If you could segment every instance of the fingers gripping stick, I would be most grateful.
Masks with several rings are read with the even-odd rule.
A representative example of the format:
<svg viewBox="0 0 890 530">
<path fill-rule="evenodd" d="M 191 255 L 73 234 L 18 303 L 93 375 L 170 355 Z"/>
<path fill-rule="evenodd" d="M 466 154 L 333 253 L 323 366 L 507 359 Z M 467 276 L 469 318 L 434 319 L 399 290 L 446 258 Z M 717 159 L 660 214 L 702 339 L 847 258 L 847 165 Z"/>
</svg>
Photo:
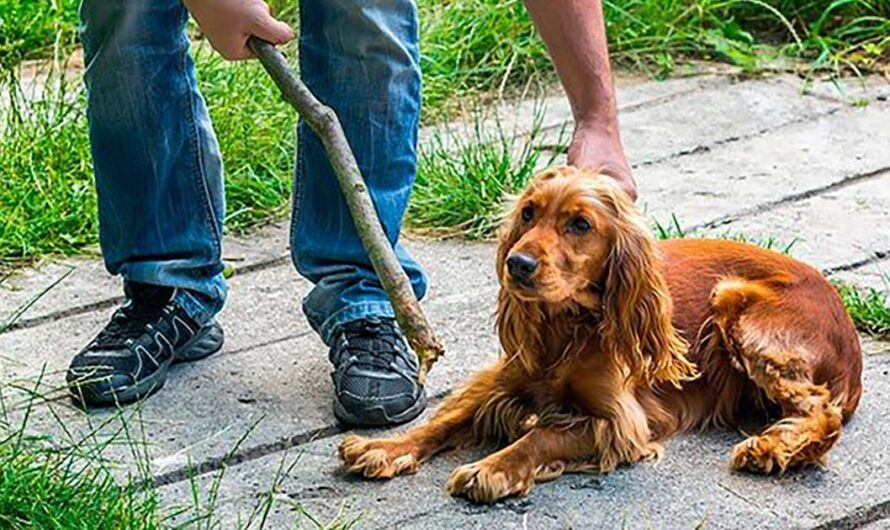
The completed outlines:
<svg viewBox="0 0 890 530">
<path fill-rule="evenodd" d="M 321 139 L 355 224 L 356 230 L 396 314 L 396 319 L 420 361 L 420 383 L 424 384 L 426 375 L 432 366 L 444 352 L 444 348 L 434 333 L 415 296 L 408 277 L 398 260 L 386 236 L 352 151 L 334 111 L 320 102 L 293 72 L 283 55 L 270 43 L 252 35 L 248 41 L 248 45 L 258 58 L 281 92 L 285 100 L 297 110 L 300 116 Z"/>
</svg>

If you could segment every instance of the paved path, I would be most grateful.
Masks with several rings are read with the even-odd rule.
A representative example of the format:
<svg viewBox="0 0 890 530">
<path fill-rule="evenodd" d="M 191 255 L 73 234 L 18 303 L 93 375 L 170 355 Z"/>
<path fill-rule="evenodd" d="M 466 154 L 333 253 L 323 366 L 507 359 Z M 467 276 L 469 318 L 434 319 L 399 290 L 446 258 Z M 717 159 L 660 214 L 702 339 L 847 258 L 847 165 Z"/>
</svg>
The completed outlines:
<svg viewBox="0 0 890 530">
<path fill-rule="evenodd" d="M 475 455 L 448 455 L 423 469 L 417 476 L 373 484 L 342 476 L 333 450 L 343 435 L 333 419 L 326 350 L 302 318 L 298 301 L 310 286 L 293 271 L 286 256 L 286 227 L 272 226 L 257 236 L 228 242 L 225 257 L 237 267 L 227 308 L 220 317 L 228 333 L 225 351 L 197 365 L 176 367 L 164 392 L 118 416 L 107 412 L 87 416 L 67 406 L 60 389 L 69 357 L 102 326 L 121 292 L 95 260 L 77 260 L 47 265 L 13 280 L 15 290 L 0 290 L 0 321 L 52 284 L 62 280 L 0 337 L 0 378 L 7 383 L 39 384 L 39 392 L 51 400 L 31 413 L 32 430 L 62 434 L 55 413 L 75 436 L 91 432 L 99 442 L 124 429 L 137 444 L 111 444 L 104 452 L 126 473 L 150 475 L 167 504 L 189 503 L 193 486 L 206 498 L 218 483 L 217 513 L 229 528 L 245 518 L 274 484 L 274 501 L 267 527 L 284 527 L 303 508 L 320 519 L 360 517 L 358 528 L 423 528 L 446 527 L 554 528 L 558 527 L 763 528 L 888 528 L 890 511 L 890 344 L 866 340 L 865 397 L 826 468 L 769 479 L 733 474 L 727 468 L 727 453 L 740 434 L 719 432 L 680 437 L 668 443 L 666 458 L 657 465 L 638 465 L 603 476 L 577 475 L 537 487 L 529 498 L 482 508 L 445 496 L 442 485 L 451 469 Z M 890 263 L 890 86 L 882 78 L 847 85 L 842 95 L 830 83 L 817 83 L 806 96 L 793 76 L 738 82 L 725 77 L 699 77 L 623 86 L 620 93 L 623 134 L 640 182 L 641 204 L 653 218 L 666 225 L 674 214 L 684 228 L 701 235 L 740 235 L 796 242 L 792 252 L 837 277 L 879 288 Z M 491 322 L 496 291 L 491 244 L 408 240 L 408 246 L 431 273 L 431 289 L 425 305 L 449 350 L 428 381 L 433 402 L 498 353 Z M 562 98 L 545 100 L 541 116 L 545 143 L 555 143 L 570 114 Z M 526 135 L 536 105 L 526 103 L 500 110 L 501 128 L 517 135 Z M 456 123 L 451 134 L 464 134 L 469 128 Z M 429 142 L 434 131 L 423 131 L 422 138 Z M 7 388 L 7 406 L 16 401 Z"/>
</svg>

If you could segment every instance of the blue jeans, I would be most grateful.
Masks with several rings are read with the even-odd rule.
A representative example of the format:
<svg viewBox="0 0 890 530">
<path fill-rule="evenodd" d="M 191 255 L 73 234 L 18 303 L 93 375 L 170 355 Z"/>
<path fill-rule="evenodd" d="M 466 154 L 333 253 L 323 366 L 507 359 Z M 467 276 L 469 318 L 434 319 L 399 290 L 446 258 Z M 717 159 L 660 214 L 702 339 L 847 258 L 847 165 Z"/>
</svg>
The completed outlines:
<svg viewBox="0 0 890 530">
<path fill-rule="evenodd" d="M 222 223 L 225 211 L 222 161 L 205 102 L 199 93 L 185 29 L 188 13 L 179 0 L 84 0 L 81 9 L 81 35 L 85 52 L 88 119 L 99 207 L 100 241 L 107 269 L 127 280 L 177 288 L 176 299 L 197 321 L 207 322 L 223 307 L 227 287 L 222 275 Z M 419 298 L 426 292 L 426 276 L 398 242 L 400 226 L 415 176 L 420 97 L 417 12 L 413 0 L 301 0 L 300 66 L 302 78 L 315 95 L 338 113 L 385 229 Z M 302 303 L 310 323 L 328 343 L 337 324 L 370 316 L 392 317 L 393 311 L 356 233 L 352 221 L 319 139 L 304 123 L 299 124 L 291 231 L 291 254 L 297 270 L 316 285 Z"/>
</svg>

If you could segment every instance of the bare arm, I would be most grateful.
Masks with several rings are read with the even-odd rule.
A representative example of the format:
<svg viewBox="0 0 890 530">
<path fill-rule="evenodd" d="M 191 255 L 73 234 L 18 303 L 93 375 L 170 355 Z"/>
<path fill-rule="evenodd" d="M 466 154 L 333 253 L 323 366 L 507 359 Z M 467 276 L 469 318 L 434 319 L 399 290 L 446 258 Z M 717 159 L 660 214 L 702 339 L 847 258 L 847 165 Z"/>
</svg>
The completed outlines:
<svg viewBox="0 0 890 530">
<path fill-rule="evenodd" d="M 613 84 L 601 0 L 525 0 L 526 5 L 549 51 L 572 108 L 575 121 L 575 127 L 568 154 L 569 164 L 598 168 L 618 181 L 622 188 L 636 200 L 636 186 L 620 138 Z"/>
</svg>

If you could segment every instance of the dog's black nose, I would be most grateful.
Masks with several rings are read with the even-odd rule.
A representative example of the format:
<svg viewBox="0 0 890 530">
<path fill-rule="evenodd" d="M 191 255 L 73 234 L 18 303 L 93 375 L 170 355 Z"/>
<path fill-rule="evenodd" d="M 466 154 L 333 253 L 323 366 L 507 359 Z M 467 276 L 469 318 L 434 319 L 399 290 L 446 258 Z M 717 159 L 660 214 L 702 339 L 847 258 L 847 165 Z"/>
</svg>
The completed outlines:
<svg viewBox="0 0 890 530">
<path fill-rule="evenodd" d="M 526 280 L 534 273 L 538 266 L 538 262 L 532 257 L 526 254 L 520 253 L 510 254 L 506 262 L 508 271 L 511 277 L 517 280 Z"/>
</svg>

